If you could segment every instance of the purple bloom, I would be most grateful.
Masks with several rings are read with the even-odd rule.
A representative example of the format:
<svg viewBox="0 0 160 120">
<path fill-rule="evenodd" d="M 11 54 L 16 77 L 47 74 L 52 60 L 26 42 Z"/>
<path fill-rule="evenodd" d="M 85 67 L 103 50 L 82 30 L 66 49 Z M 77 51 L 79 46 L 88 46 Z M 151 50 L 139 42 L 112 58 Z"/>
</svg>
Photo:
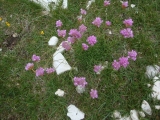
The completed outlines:
<svg viewBox="0 0 160 120">
<path fill-rule="evenodd" d="M 127 26 L 125 27 L 129 27 L 132 26 L 133 22 L 133 21 L 130 17 L 129 19 L 126 19 L 122 22 Z"/>
<path fill-rule="evenodd" d="M 104 6 L 106 6 L 110 5 L 110 1 L 109 0 L 105 0 L 104 2 Z"/>
<path fill-rule="evenodd" d="M 81 13 L 82 15 L 86 15 L 87 14 L 86 10 L 82 9 L 81 8 Z"/>
<path fill-rule="evenodd" d="M 71 29 L 69 33 L 70 36 L 77 38 L 77 39 L 82 37 L 80 32 L 76 29 Z"/>
<path fill-rule="evenodd" d="M 61 27 L 62 25 L 62 24 L 61 20 L 57 20 L 59 21 L 56 21 L 56 27 Z"/>
<path fill-rule="evenodd" d="M 86 26 L 82 24 L 83 25 L 79 26 L 79 30 L 81 34 L 82 32 L 82 34 L 87 31 L 87 27 Z"/>
<path fill-rule="evenodd" d="M 127 28 L 120 31 L 120 32 L 124 37 L 125 38 L 133 38 L 133 30 L 132 32 L 131 28 Z"/>
<path fill-rule="evenodd" d="M 39 76 L 43 76 L 44 75 L 44 71 L 46 71 L 41 67 L 37 69 L 36 72 L 36 76 L 38 77 Z"/>
<path fill-rule="evenodd" d="M 86 78 L 84 77 L 74 77 L 74 85 L 76 86 L 81 85 L 79 86 L 85 87 L 87 85 Z"/>
<path fill-rule="evenodd" d="M 95 73 L 100 74 L 101 70 L 102 72 L 103 67 L 100 65 L 95 65 L 94 68 L 94 72 L 97 72 Z"/>
<path fill-rule="evenodd" d="M 62 43 L 62 47 L 65 48 L 66 52 L 67 51 L 71 49 L 71 46 L 68 41 L 63 41 Z"/>
<path fill-rule="evenodd" d="M 46 70 L 47 74 L 50 74 L 56 71 L 55 70 L 54 68 L 47 68 Z"/>
<path fill-rule="evenodd" d="M 120 63 L 115 60 L 114 61 L 112 64 L 112 65 L 115 70 L 119 70 L 120 66 Z"/>
<path fill-rule="evenodd" d="M 82 46 L 83 50 L 88 50 L 89 46 L 87 44 L 83 43 L 82 42 Z"/>
<path fill-rule="evenodd" d="M 32 57 L 32 61 L 34 61 L 39 62 L 40 60 L 40 56 L 36 56 L 35 53 Z"/>
<path fill-rule="evenodd" d="M 98 98 L 98 94 L 97 90 L 91 89 L 90 94 L 90 95 L 93 99 Z"/>
<path fill-rule="evenodd" d="M 128 51 L 128 57 L 135 61 L 136 60 L 137 52 L 133 50 L 132 51 Z"/>
<path fill-rule="evenodd" d="M 58 30 L 60 29 L 57 30 L 58 34 L 59 37 L 63 37 L 63 39 L 66 35 L 66 30 Z"/>
<path fill-rule="evenodd" d="M 75 44 L 76 38 L 74 37 L 69 37 L 68 36 L 67 41 L 73 44 L 74 42 Z"/>
<path fill-rule="evenodd" d="M 119 61 L 120 65 L 124 67 L 125 69 L 129 64 L 128 57 L 123 57 L 119 58 Z"/>
<path fill-rule="evenodd" d="M 111 22 L 110 21 L 106 21 L 106 25 L 109 26 L 111 26 Z"/>
<path fill-rule="evenodd" d="M 128 1 L 126 1 L 122 3 L 122 8 L 127 8 L 128 6 Z"/>
<path fill-rule="evenodd" d="M 96 19 L 91 23 L 98 27 L 100 27 L 100 26 L 103 21 L 103 19 L 102 21 L 100 17 L 96 17 Z"/>
<path fill-rule="evenodd" d="M 33 69 L 34 65 L 33 63 L 27 63 L 26 67 L 25 65 L 25 70 L 29 70 Z"/>
<path fill-rule="evenodd" d="M 91 37 L 90 35 L 87 39 L 88 45 L 89 43 L 92 47 L 97 41 L 97 40 L 95 36 L 93 34 Z"/>
</svg>

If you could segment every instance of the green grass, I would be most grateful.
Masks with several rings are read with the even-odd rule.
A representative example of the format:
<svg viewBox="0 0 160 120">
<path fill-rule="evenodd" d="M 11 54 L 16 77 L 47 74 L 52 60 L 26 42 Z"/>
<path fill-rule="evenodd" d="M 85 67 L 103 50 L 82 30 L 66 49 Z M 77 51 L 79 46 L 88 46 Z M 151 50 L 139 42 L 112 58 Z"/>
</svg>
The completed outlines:
<svg viewBox="0 0 160 120">
<path fill-rule="evenodd" d="M 130 110 L 133 109 L 140 110 L 142 101 L 147 100 L 151 105 L 153 112 L 153 116 L 146 116 L 146 118 L 140 120 L 154 120 L 159 113 L 154 109 L 154 105 L 160 103 L 159 101 L 152 100 L 149 96 L 151 89 L 148 89 L 147 84 L 149 83 L 153 84 L 151 80 L 147 79 L 144 74 L 147 65 L 159 65 L 160 51 L 159 44 L 160 46 L 160 11 L 159 0 L 152 1 L 148 0 L 143 1 L 137 0 L 129 1 L 129 3 L 134 3 L 137 8 L 123 10 L 119 1 L 113 0 L 110 6 L 107 7 L 107 11 L 103 5 L 103 0 L 96 0 L 87 12 L 84 25 L 88 27 L 87 31 L 80 40 L 73 45 L 74 52 L 64 52 L 63 54 L 71 66 L 78 68 L 78 72 L 74 70 L 68 71 L 60 75 L 54 74 L 37 77 L 35 75 L 32 71 L 25 71 L 24 67 L 29 62 L 31 62 L 31 56 L 34 54 L 41 56 L 41 61 L 35 65 L 36 68 L 40 66 L 45 68 L 52 67 L 52 56 L 56 49 L 48 46 L 48 41 L 52 35 L 57 36 L 55 22 L 60 19 L 63 23 L 62 29 L 66 29 L 68 34 L 70 29 L 77 28 L 81 25 L 76 18 L 80 13 L 81 8 L 85 9 L 86 4 L 86 0 L 76 1 L 69 0 L 69 6 L 67 10 L 65 10 L 58 8 L 54 11 L 52 11 L 50 16 L 43 16 L 41 13 L 43 9 L 36 5 L 26 0 L 0 0 L 0 17 L 3 19 L 0 22 L 0 43 L 3 49 L 0 53 L 0 119 L 4 120 L 29 119 L 33 120 L 39 119 L 50 120 L 70 120 L 67 116 L 67 106 L 73 104 L 85 113 L 85 120 L 112 120 L 111 116 L 114 110 L 119 110 L 122 115 L 129 115 Z M 115 72 L 112 67 L 112 62 L 122 56 L 127 56 L 127 51 L 132 50 L 133 49 L 139 53 L 136 61 L 130 61 L 130 65 L 125 69 L 123 68 Z M 118 33 L 124 26 L 122 21 L 130 17 L 133 19 L 134 23 L 132 28 L 134 32 L 134 38 L 130 39 L 125 39 Z M 78 94 L 72 81 L 74 76 L 85 76 L 88 83 L 86 90 L 83 94 Z M 3 46 L 3 43 L 7 37 L 13 33 L 17 33 L 20 35 L 20 39 L 17 44 L 10 50 Z M 81 47 L 81 43 L 86 42 L 87 37 L 91 35 L 96 35 L 98 42 L 92 47 L 90 47 L 88 51 L 83 51 Z M 102 71 L 100 75 L 95 74 L 93 70 L 93 66 L 104 62 L 108 60 L 108 67 Z M 104 21 L 99 29 L 90 23 L 99 15 Z M 92 99 L 89 94 L 91 88 L 97 88 L 99 97 L 97 99 Z M 105 20 L 109 20 L 113 23 L 109 29 L 113 31 L 113 35 L 108 35 L 105 25 Z M 58 89 L 62 89 L 66 93 L 64 97 L 55 96 L 55 91 Z M 7 20 L 12 26 L 8 27 L 4 24 Z M 43 30 L 45 34 L 41 36 L 40 31 Z M 65 39 L 60 38 L 58 44 Z M 108 12 L 106 16 L 105 10 Z"/>
</svg>

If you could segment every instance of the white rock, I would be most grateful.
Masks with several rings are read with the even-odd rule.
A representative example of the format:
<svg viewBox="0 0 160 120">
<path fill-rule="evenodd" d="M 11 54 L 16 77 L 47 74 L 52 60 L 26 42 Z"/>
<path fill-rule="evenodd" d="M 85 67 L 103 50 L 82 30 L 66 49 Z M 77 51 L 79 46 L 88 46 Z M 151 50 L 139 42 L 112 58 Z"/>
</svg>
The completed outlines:
<svg viewBox="0 0 160 120">
<path fill-rule="evenodd" d="M 57 95 L 61 97 L 63 97 L 65 93 L 63 90 L 59 89 L 55 92 L 55 95 Z"/>
<path fill-rule="evenodd" d="M 160 105 L 155 105 L 155 109 L 160 110 Z"/>
<path fill-rule="evenodd" d="M 83 87 L 80 85 L 79 84 L 76 88 L 76 91 L 79 93 L 83 93 L 85 91 L 85 87 Z"/>
<path fill-rule="evenodd" d="M 130 116 L 129 117 L 125 116 L 119 119 L 117 120 L 132 120 Z"/>
<path fill-rule="evenodd" d="M 89 0 L 86 7 L 87 11 L 89 9 L 91 4 L 96 1 L 94 0 Z"/>
<path fill-rule="evenodd" d="M 131 115 L 132 120 L 139 120 L 137 111 L 135 110 L 131 110 L 130 113 L 130 117 Z"/>
<path fill-rule="evenodd" d="M 65 9 L 69 8 L 68 7 L 68 0 L 63 0 L 62 8 Z"/>
<path fill-rule="evenodd" d="M 138 112 L 141 117 L 145 117 L 145 113 L 142 111 L 140 111 Z"/>
<path fill-rule="evenodd" d="M 143 111 L 149 115 L 152 115 L 152 111 L 150 106 L 147 101 L 143 100 L 141 107 Z"/>
<path fill-rule="evenodd" d="M 152 92 L 153 91 L 151 95 L 152 97 L 152 98 L 160 100 L 160 81 L 156 81 L 153 86 L 152 88 Z"/>
<path fill-rule="evenodd" d="M 56 46 L 57 42 L 58 42 L 58 38 L 56 36 L 52 36 L 48 42 L 48 45 L 51 46 Z"/>
<path fill-rule="evenodd" d="M 70 104 L 72 105 L 70 105 L 67 107 L 68 111 L 67 116 L 71 118 L 71 120 L 80 120 L 84 119 L 85 114 L 81 111 L 74 105 Z"/>
<path fill-rule="evenodd" d="M 112 117 L 116 119 L 120 119 L 121 117 L 121 115 L 119 111 L 115 110 L 112 116 Z"/>
<path fill-rule="evenodd" d="M 56 71 L 56 72 L 58 75 L 66 71 L 71 70 L 71 67 L 68 63 L 64 57 L 61 53 L 56 53 L 56 51 L 53 55 L 53 65 Z"/>
<path fill-rule="evenodd" d="M 146 73 L 145 73 L 147 77 L 151 79 L 156 76 L 159 72 L 160 67 L 156 65 L 152 66 L 147 66 L 146 69 Z"/>
<path fill-rule="evenodd" d="M 64 46 L 63 48 L 62 45 L 62 41 L 61 44 L 58 46 L 56 51 L 55 54 L 59 53 L 63 53 L 65 50 Z"/>
</svg>

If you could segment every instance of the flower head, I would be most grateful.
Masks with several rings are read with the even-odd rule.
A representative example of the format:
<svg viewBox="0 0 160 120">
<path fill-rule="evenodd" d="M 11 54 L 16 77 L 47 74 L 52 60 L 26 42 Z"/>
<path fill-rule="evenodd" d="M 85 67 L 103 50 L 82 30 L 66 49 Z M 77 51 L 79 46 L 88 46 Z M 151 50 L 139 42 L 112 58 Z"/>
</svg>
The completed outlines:
<svg viewBox="0 0 160 120">
<path fill-rule="evenodd" d="M 58 30 L 60 29 L 57 30 L 58 34 L 59 37 L 63 37 L 63 39 L 66 35 L 66 30 Z"/>
<path fill-rule="evenodd" d="M 44 31 L 40 31 L 40 34 L 43 35 L 44 35 Z"/>
<path fill-rule="evenodd" d="M 85 10 L 81 8 L 81 13 L 82 15 L 86 15 L 87 14 L 86 10 Z"/>
<path fill-rule="evenodd" d="M 137 52 L 133 50 L 132 51 L 128 51 L 128 57 L 135 61 L 136 60 Z"/>
<path fill-rule="evenodd" d="M 2 21 L 2 18 L 0 16 L 0 21 Z"/>
<path fill-rule="evenodd" d="M 122 8 L 127 8 L 128 6 L 128 1 L 124 1 L 123 3 L 122 1 Z"/>
<path fill-rule="evenodd" d="M 81 33 L 76 29 L 71 29 L 69 33 L 70 36 L 77 38 L 77 39 L 82 37 Z"/>
<path fill-rule="evenodd" d="M 93 99 L 98 98 L 98 94 L 97 90 L 91 89 L 90 94 L 90 95 Z"/>
<path fill-rule="evenodd" d="M 91 37 L 90 35 L 87 39 L 88 45 L 89 43 L 92 47 L 97 41 L 97 40 L 95 36 L 93 34 Z"/>
<path fill-rule="evenodd" d="M 8 27 L 10 27 L 10 23 L 9 22 L 5 22 Z"/>
<path fill-rule="evenodd" d="M 100 17 L 96 17 L 96 19 L 91 23 L 98 27 L 100 27 L 100 26 L 103 21 L 103 19 L 102 21 Z"/>
<path fill-rule="evenodd" d="M 25 65 L 25 70 L 29 70 L 33 69 L 34 65 L 33 63 L 27 63 L 26 67 Z"/>
<path fill-rule="evenodd" d="M 41 67 L 37 69 L 36 72 L 36 76 L 38 77 L 39 76 L 43 76 L 44 75 L 44 71 L 46 71 Z"/>
<path fill-rule="evenodd" d="M 110 21 L 106 21 L 106 25 L 109 26 L 111 26 L 111 22 Z"/>
<path fill-rule="evenodd" d="M 68 37 L 67 40 L 68 42 L 73 44 L 74 42 L 75 44 L 76 38 L 74 37 Z"/>
<path fill-rule="evenodd" d="M 120 66 L 120 63 L 115 60 L 114 61 L 112 64 L 112 65 L 115 70 L 119 70 Z"/>
<path fill-rule="evenodd" d="M 97 74 L 101 74 L 99 73 L 103 70 L 103 66 L 99 65 L 95 65 L 94 68 L 94 72 L 96 72 Z"/>
<path fill-rule="evenodd" d="M 84 87 L 89 83 L 86 82 L 86 78 L 84 77 L 74 77 L 74 85 L 76 86 L 80 85 L 80 86 Z"/>
<path fill-rule="evenodd" d="M 40 60 L 40 56 L 36 56 L 35 53 L 32 57 L 32 61 L 39 62 Z"/>
<path fill-rule="evenodd" d="M 133 38 L 134 34 L 133 36 L 133 32 L 131 28 L 127 28 L 120 31 L 120 32 L 124 37 L 125 38 Z"/>
<path fill-rule="evenodd" d="M 133 21 L 130 17 L 129 19 L 126 19 L 122 22 L 127 26 L 125 27 L 129 27 L 132 26 L 133 22 Z"/>
<path fill-rule="evenodd" d="M 110 5 L 110 1 L 109 0 L 105 0 L 104 2 L 104 6 L 109 6 Z"/>
<path fill-rule="evenodd" d="M 61 20 L 57 20 L 59 21 L 56 21 L 56 27 L 61 27 L 62 25 L 62 24 Z"/>
<path fill-rule="evenodd" d="M 82 34 L 87 31 L 87 27 L 86 26 L 82 24 L 83 25 L 79 26 L 79 30 L 81 34 Z"/>
<path fill-rule="evenodd" d="M 62 47 L 65 48 L 66 52 L 67 51 L 71 49 L 71 46 L 68 41 L 63 41 L 62 43 Z"/>
<path fill-rule="evenodd" d="M 124 67 L 125 69 L 129 64 L 128 57 L 123 57 L 119 58 L 119 61 L 120 65 Z"/>
<path fill-rule="evenodd" d="M 82 42 L 82 46 L 83 50 L 88 50 L 89 46 L 87 44 L 83 43 Z"/>
<path fill-rule="evenodd" d="M 50 74 L 56 71 L 55 70 L 54 68 L 47 68 L 46 70 L 47 74 Z"/>
</svg>

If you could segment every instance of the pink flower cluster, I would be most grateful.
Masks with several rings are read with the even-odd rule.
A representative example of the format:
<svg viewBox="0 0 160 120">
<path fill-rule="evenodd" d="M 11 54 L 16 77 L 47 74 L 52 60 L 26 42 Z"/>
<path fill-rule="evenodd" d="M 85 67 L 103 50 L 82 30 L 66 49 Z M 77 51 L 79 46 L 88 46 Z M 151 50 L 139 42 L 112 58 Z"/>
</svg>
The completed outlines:
<svg viewBox="0 0 160 120">
<path fill-rule="evenodd" d="M 124 28 L 126 29 L 122 29 L 120 32 L 123 36 L 125 38 L 133 38 L 134 34 L 133 36 L 133 32 L 131 28 Z"/>
<path fill-rule="evenodd" d="M 69 51 L 71 48 L 71 46 L 69 42 L 67 41 L 63 41 L 62 43 L 62 47 L 65 48 L 66 51 Z"/>
<path fill-rule="evenodd" d="M 98 98 L 98 91 L 94 89 L 91 89 L 90 94 L 90 95 L 93 99 Z"/>
<path fill-rule="evenodd" d="M 130 17 L 129 19 L 126 19 L 122 22 L 124 23 L 126 27 L 131 27 L 133 23 L 133 21 Z"/>
<path fill-rule="evenodd" d="M 60 29 L 57 30 L 58 34 L 59 37 L 63 37 L 63 39 L 66 35 L 66 30 L 58 30 Z"/>
<path fill-rule="evenodd" d="M 97 74 L 101 74 L 99 73 L 103 70 L 103 66 L 99 65 L 95 65 L 94 68 L 94 72 L 96 72 Z"/>
<path fill-rule="evenodd" d="M 41 61 L 40 60 L 40 56 L 36 56 L 35 53 L 32 57 L 32 61 L 37 62 Z"/>
<path fill-rule="evenodd" d="M 94 25 L 98 27 L 100 27 L 100 26 L 103 21 L 103 19 L 102 21 L 100 17 L 96 17 L 96 19 L 91 23 Z"/>
<path fill-rule="evenodd" d="M 97 40 L 95 36 L 93 34 L 91 37 L 90 35 L 87 39 L 88 44 L 91 44 L 89 45 L 94 46 L 95 43 L 97 43 Z"/>
<path fill-rule="evenodd" d="M 80 86 L 84 87 L 89 83 L 86 82 L 86 78 L 84 77 L 74 77 L 73 81 L 74 79 L 74 85 L 76 86 Z"/>
<path fill-rule="evenodd" d="M 62 24 L 61 20 L 57 20 L 59 21 L 56 21 L 56 27 L 61 27 L 62 25 Z"/>
<path fill-rule="evenodd" d="M 122 8 L 127 8 L 128 6 L 128 1 L 124 1 L 123 3 L 122 1 Z"/>
<path fill-rule="evenodd" d="M 111 22 L 110 21 L 106 21 L 106 26 L 111 26 Z"/>
<path fill-rule="evenodd" d="M 80 11 L 81 9 L 81 14 L 84 15 L 88 14 L 87 13 L 86 10 L 85 10 L 81 8 Z"/>
<path fill-rule="evenodd" d="M 87 44 L 83 43 L 82 42 L 82 46 L 83 50 L 88 50 L 89 46 Z"/>
<path fill-rule="evenodd" d="M 126 57 L 121 57 L 120 56 L 119 61 L 114 60 L 112 63 L 112 65 L 115 70 L 119 70 L 121 66 L 125 68 L 129 65 L 129 61 L 128 60 L 129 58 L 133 60 L 134 61 L 135 61 L 137 56 L 137 52 L 133 50 L 132 51 L 128 51 L 128 56 Z"/>
<path fill-rule="evenodd" d="M 104 2 L 104 6 L 109 6 L 110 4 L 110 0 L 105 0 Z"/>
<path fill-rule="evenodd" d="M 77 39 L 81 38 L 82 36 L 80 32 L 76 29 L 71 29 L 69 33 L 69 35 Z"/>
</svg>

